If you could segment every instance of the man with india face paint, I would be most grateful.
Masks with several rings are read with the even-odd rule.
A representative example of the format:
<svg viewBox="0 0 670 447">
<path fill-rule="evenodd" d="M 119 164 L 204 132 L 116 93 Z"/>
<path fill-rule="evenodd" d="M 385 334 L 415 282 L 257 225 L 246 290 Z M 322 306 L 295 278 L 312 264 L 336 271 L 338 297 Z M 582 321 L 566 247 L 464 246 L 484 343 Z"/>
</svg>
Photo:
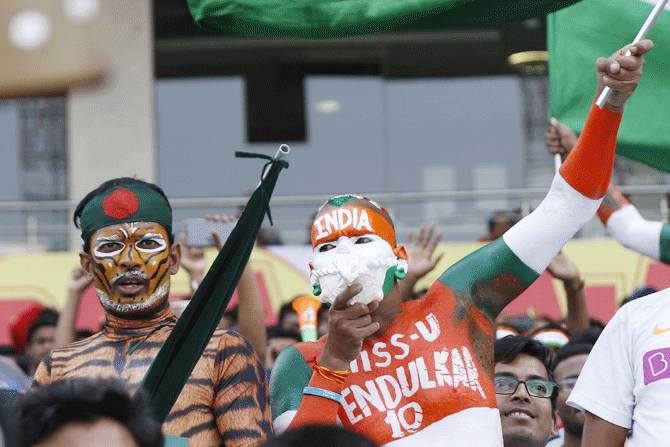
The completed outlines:
<svg viewBox="0 0 670 447">
<path fill-rule="evenodd" d="M 87 339 L 53 351 L 43 359 L 36 372 L 34 385 L 49 384 L 60 380 L 84 377 L 96 377 L 122 379 L 132 391 L 140 386 L 150 366 L 176 323 L 176 318 L 168 306 L 170 276 L 178 272 L 181 248 L 172 237 L 172 209 L 162 190 L 155 185 L 131 178 L 121 178 L 106 182 L 85 197 L 75 211 L 75 224 L 81 227 L 84 248 L 80 255 L 81 265 L 86 273 L 93 276 L 96 292 L 106 314 L 106 322 L 101 332 Z M 190 438 L 190 446 L 254 446 L 271 436 L 272 431 L 265 372 L 249 344 L 236 333 L 216 330 L 162 426 L 164 434 Z"/>
<path fill-rule="evenodd" d="M 550 191 L 537 209 L 496 240 L 454 264 L 435 282 L 423 299 L 401 303 L 402 287 L 395 279 L 403 277 L 407 267 L 404 249 L 396 244 L 392 221 L 386 211 L 371 201 L 355 196 L 339 196 L 326 203 L 317 214 L 312 230 L 313 259 L 312 282 L 323 301 L 333 301 L 329 317 L 329 333 L 316 342 L 295 344 L 283 350 L 274 366 L 269 390 L 276 433 L 311 423 L 341 424 L 384 446 L 441 445 L 502 447 L 503 440 L 493 381 L 494 366 L 494 340 L 493 321 L 503 308 L 534 282 L 566 242 L 594 215 L 606 191 L 612 170 L 616 137 L 625 102 L 640 81 L 645 54 L 653 45 L 648 39 L 630 47 L 632 56 L 624 56 L 628 46 L 609 57 L 597 60 L 598 95 L 606 85 L 615 91 L 602 110 L 593 105 L 578 144 L 554 178 Z"/>
</svg>

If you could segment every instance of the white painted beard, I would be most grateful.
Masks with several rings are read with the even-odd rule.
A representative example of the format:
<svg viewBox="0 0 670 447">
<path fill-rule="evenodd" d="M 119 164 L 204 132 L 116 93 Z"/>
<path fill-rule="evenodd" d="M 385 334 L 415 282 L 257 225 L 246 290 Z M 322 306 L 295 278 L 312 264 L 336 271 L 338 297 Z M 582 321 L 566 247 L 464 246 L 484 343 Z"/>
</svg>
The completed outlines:
<svg viewBox="0 0 670 447">
<path fill-rule="evenodd" d="M 382 300 L 384 296 L 383 287 L 388 269 L 398 265 L 398 259 L 394 257 L 374 260 L 363 260 L 358 256 L 346 254 L 337 254 L 329 259 L 311 272 L 311 284 L 319 284 L 321 288 L 320 301 L 332 304 L 339 294 L 356 282 L 362 286 L 362 291 L 351 299 L 350 303 L 361 303 L 368 304 L 373 301 Z"/>
<path fill-rule="evenodd" d="M 113 300 L 102 290 L 96 287 L 96 294 L 103 308 L 107 311 L 111 311 L 111 313 L 121 314 L 131 316 L 153 306 L 157 302 L 164 299 L 166 300 L 168 296 L 170 285 L 170 281 L 169 278 L 166 282 L 158 287 L 153 294 L 144 301 L 140 303 L 132 303 L 122 304 Z"/>
</svg>

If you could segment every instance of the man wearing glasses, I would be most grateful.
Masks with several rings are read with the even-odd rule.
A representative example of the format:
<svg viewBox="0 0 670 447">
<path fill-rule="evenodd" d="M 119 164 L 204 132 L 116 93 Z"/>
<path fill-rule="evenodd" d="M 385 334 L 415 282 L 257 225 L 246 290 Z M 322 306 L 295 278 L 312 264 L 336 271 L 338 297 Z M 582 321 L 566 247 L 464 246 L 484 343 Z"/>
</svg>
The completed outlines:
<svg viewBox="0 0 670 447">
<path fill-rule="evenodd" d="M 583 412 L 566 404 L 566 402 L 578 378 L 596 339 L 574 338 L 559 350 L 554 357 L 553 366 L 554 377 L 559 386 L 557 402 L 557 411 L 562 426 L 559 430 L 559 437 L 551 440 L 547 447 L 580 447 L 581 445 L 585 416 Z"/>
<path fill-rule="evenodd" d="M 500 415 L 505 447 L 545 447 L 551 435 L 556 435 L 556 426 L 557 422 L 556 407 L 558 388 L 551 371 L 552 353 L 550 349 L 534 339 L 523 336 L 509 336 L 495 341 L 495 367 L 494 386 Z"/>
</svg>

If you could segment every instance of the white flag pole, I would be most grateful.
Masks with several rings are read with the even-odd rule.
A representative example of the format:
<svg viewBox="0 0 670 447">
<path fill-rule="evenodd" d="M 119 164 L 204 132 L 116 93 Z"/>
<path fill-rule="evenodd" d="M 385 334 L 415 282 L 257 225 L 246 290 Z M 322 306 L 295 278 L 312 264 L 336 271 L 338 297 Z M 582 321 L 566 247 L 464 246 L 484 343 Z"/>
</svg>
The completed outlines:
<svg viewBox="0 0 670 447">
<path fill-rule="evenodd" d="M 668 0 L 659 0 L 640 30 L 632 43 L 637 43 L 641 40 L 645 39 L 651 29 L 659 16 L 667 4 Z M 606 86 L 597 100 L 596 105 L 600 108 L 602 108 L 609 97 L 612 91 L 609 87 Z M 632 55 L 630 51 L 627 51 L 626 56 Z"/>
</svg>

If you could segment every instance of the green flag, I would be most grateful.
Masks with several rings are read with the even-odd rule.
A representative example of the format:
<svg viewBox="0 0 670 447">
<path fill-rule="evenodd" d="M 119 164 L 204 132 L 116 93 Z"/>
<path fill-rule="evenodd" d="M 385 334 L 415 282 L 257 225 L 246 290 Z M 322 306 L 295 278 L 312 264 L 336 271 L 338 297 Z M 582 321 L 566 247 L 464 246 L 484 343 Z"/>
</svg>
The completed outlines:
<svg viewBox="0 0 670 447">
<path fill-rule="evenodd" d="M 270 170 L 263 169 L 267 173 L 249 200 L 235 227 L 197 290 L 153 362 L 142 384 L 151 397 L 151 403 L 157 416 L 164 421 L 212 336 L 232 296 L 249 258 L 265 214 L 269 215 L 269 201 L 275 186 L 280 170 L 289 166 L 285 160 L 276 160 L 266 155 L 239 153 L 235 156 L 262 158 L 269 159 Z"/>
<path fill-rule="evenodd" d="M 596 90 L 594 71 L 595 60 L 602 56 L 607 57 L 623 46 L 632 42 L 653 8 L 656 0 L 584 0 L 579 3 L 550 15 L 548 19 L 548 40 L 550 89 L 549 114 L 578 132 L 582 129 Z M 667 5 L 648 35 L 655 45 L 654 49 L 645 55 L 646 63 L 642 80 L 635 93 L 627 103 L 623 121 L 620 128 L 617 146 L 617 153 L 670 173 L 670 58 L 670 9 Z"/>
<path fill-rule="evenodd" d="M 188 0 L 189 8 L 197 24 L 204 29 L 212 32 L 264 36 L 279 36 L 316 39 L 337 38 L 373 33 L 395 29 L 410 28 L 424 29 L 490 26 L 542 16 L 572 4 L 580 0 L 274 0 Z"/>
</svg>

